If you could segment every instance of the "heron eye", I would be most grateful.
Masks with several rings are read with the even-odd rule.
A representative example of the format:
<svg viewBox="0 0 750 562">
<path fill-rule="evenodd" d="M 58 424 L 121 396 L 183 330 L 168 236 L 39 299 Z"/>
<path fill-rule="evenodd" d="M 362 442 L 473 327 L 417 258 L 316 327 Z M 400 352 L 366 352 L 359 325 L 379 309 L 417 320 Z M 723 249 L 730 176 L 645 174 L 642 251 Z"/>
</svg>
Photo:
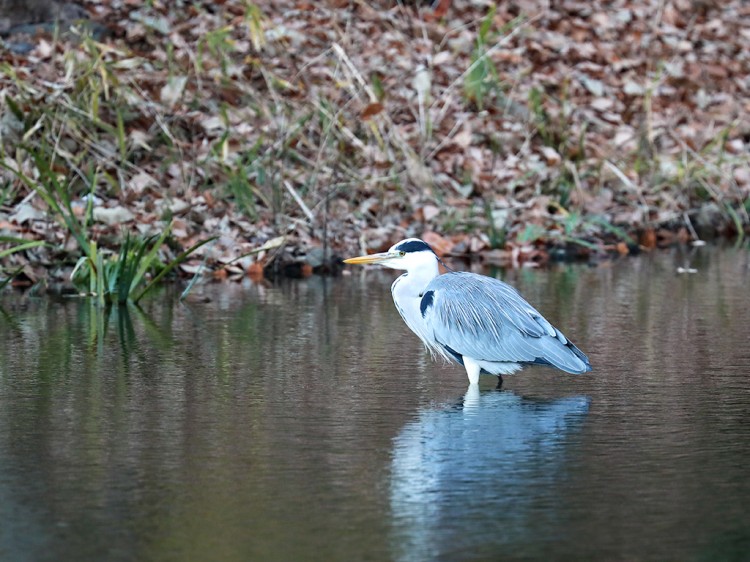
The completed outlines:
<svg viewBox="0 0 750 562">
<path fill-rule="evenodd" d="M 399 251 L 399 255 L 400 257 L 404 257 L 406 254 L 407 253 L 403 251 Z"/>
</svg>

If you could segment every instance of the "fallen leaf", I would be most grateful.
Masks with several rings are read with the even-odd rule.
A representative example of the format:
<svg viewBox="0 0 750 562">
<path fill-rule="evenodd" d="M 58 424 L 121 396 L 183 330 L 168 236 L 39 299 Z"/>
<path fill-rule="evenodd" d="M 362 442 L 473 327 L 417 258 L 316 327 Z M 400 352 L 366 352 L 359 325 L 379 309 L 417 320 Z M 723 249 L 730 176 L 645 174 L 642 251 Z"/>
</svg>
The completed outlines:
<svg viewBox="0 0 750 562">
<path fill-rule="evenodd" d="M 654 228 L 648 228 L 641 234 L 640 239 L 640 244 L 643 248 L 648 249 L 652 249 L 656 248 L 657 244 L 657 237 Z"/>
<path fill-rule="evenodd" d="M 452 241 L 432 231 L 423 232 L 422 240 L 430 246 L 438 256 L 442 256 L 450 252 L 454 245 Z"/>
<path fill-rule="evenodd" d="M 141 193 L 146 187 L 159 185 L 154 177 L 144 171 L 141 171 L 130 179 L 127 183 L 127 186 L 136 193 Z"/>
<path fill-rule="evenodd" d="M 440 209 L 433 205 L 427 205 L 422 208 L 422 212 L 424 221 L 430 221 L 437 217 L 440 213 Z"/>
<path fill-rule="evenodd" d="M 117 206 L 112 208 L 100 207 L 95 207 L 92 212 L 94 220 L 111 226 L 120 224 L 134 220 L 135 216 L 130 210 L 122 206 Z"/>
<path fill-rule="evenodd" d="M 161 88 L 160 96 L 162 103 L 168 107 L 172 108 L 179 100 L 183 94 L 187 80 L 187 76 L 170 76 L 168 79 L 166 84 Z"/>
<path fill-rule="evenodd" d="M 21 225 L 29 221 L 45 219 L 46 213 L 36 208 L 30 203 L 22 203 L 17 205 L 13 213 L 9 216 L 9 220 L 18 224 Z"/>
<path fill-rule="evenodd" d="M 247 269 L 247 276 L 256 281 L 262 279 L 264 275 L 264 269 L 262 265 L 258 262 L 253 262 Z"/>
<path fill-rule="evenodd" d="M 382 112 L 384 108 L 382 104 L 378 102 L 374 102 L 366 106 L 363 110 L 361 114 L 361 119 L 368 119 Z"/>
<path fill-rule="evenodd" d="M 559 154 L 554 148 L 546 146 L 541 146 L 540 150 L 545 158 L 547 165 L 554 166 L 560 164 L 561 160 L 561 156 Z"/>
</svg>

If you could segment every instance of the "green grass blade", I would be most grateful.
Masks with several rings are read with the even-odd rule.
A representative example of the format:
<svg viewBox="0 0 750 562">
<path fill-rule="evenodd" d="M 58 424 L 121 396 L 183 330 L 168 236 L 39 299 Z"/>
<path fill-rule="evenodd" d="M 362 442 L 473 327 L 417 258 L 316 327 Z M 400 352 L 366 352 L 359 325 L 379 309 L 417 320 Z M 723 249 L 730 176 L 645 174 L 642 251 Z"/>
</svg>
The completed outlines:
<svg viewBox="0 0 750 562">
<path fill-rule="evenodd" d="M 25 238 L 21 237 L 7 236 L 0 236 L 0 243 L 24 243 L 29 242 L 29 240 Z"/>
<path fill-rule="evenodd" d="M 11 167 L 1 160 L 0 161 L 0 167 L 1 167 L 7 170 L 17 177 L 29 190 L 36 192 L 51 209 L 56 213 L 60 213 L 60 209 L 53 197 L 45 190 L 30 178 L 21 172 L 21 171 Z"/>
<path fill-rule="evenodd" d="M 121 161 L 125 162 L 127 158 L 127 142 L 122 112 L 118 107 L 116 114 L 117 135 L 116 135 Z"/>
<path fill-rule="evenodd" d="M 11 254 L 22 251 L 32 248 L 41 246 L 47 244 L 43 241 L 32 241 L 20 244 L 11 248 L 0 251 L 0 259 L 5 257 Z"/>
<path fill-rule="evenodd" d="M 10 273 L 8 277 L 0 282 L 0 290 L 4 289 L 24 268 L 26 266 L 20 266 L 11 273 Z"/>
<path fill-rule="evenodd" d="M 84 236 L 82 227 L 72 209 L 69 190 L 70 179 L 62 186 L 47 162 L 38 151 L 31 150 L 31 155 L 40 174 L 42 186 L 37 185 L 33 182 L 24 182 L 40 195 L 55 213 L 59 215 L 84 252 L 88 251 L 88 244 Z M 23 174 L 17 174 L 20 178 Z"/>
<path fill-rule="evenodd" d="M 170 223 L 151 248 L 149 252 L 141 259 L 137 270 L 130 285 L 131 295 L 135 290 L 154 261 L 159 250 L 171 231 L 172 223 Z M 147 244 L 144 242 L 144 249 Z M 137 303 L 137 299 L 133 301 Z M 144 293 L 140 293 L 141 296 Z"/>
<path fill-rule="evenodd" d="M 129 254 L 132 243 L 130 234 L 128 231 L 124 244 L 120 249 L 118 259 L 114 267 L 115 279 L 112 285 L 116 285 L 116 292 L 113 286 L 113 290 L 117 295 L 117 302 L 121 304 L 127 302 L 130 290 L 130 277 L 129 272 L 134 267 L 130 262 Z"/>
<path fill-rule="evenodd" d="M 601 252 L 601 247 L 595 244 L 580 238 L 575 237 L 571 236 L 564 235 L 559 238 L 567 242 L 582 246 L 595 252 Z"/>
<path fill-rule="evenodd" d="M 133 300 L 135 304 L 168 273 L 183 262 L 196 250 L 206 244 L 214 240 L 218 239 L 218 236 L 214 236 L 197 243 L 173 260 L 141 290 Z"/>
<path fill-rule="evenodd" d="M 102 252 L 98 252 L 96 258 L 96 298 L 99 307 L 103 309 L 106 303 L 106 295 L 105 297 L 106 288 L 105 271 Z"/>
<path fill-rule="evenodd" d="M 636 242 L 624 229 L 613 224 L 600 216 L 593 216 L 587 221 L 601 227 L 605 230 L 613 234 L 622 240 L 632 245 L 636 245 Z"/>
</svg>

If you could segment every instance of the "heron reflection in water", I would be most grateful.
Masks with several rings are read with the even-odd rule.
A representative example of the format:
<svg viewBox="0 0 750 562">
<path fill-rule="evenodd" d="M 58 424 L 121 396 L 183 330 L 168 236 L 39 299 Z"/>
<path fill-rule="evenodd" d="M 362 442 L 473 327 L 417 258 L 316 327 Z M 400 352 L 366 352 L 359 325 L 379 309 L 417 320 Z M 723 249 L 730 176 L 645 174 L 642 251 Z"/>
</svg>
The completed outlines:
<svg viewBox="0 0 750 562">
<path fill-rule="evenodd" d="M 438 265 L 440 260 L 430 246 L 421 240 L 412 238 L 396 243 L 388 252 L 346 259 L 345 264 L 380 264 L 393 269 L 406 270 L 392 285 L 391 290 L 396 307 L 407 325 L 423 342 L 432 353 L 457 362 L 464 366 L 471 386 L 478 383 L 480 374 L 498 375 L 500 385 L 504 374 L 510 374 L 529 364 L 548 365 L 573 374 L 583 373 L 592 370 L 587 356 L 554 327 L 511 286 L 496 279 L 472 273 L 451 271 L 440 276 Z"/>
<path fill-rule="evenodd" d="M 565 478 L 566 446 L 581 425 L 589 410 L 589 398 L 578 396 L 549 400 L 525 398 L 506 390 L 480 391 L 478 386 L 470 385 L 462 401 L 457 405 L 440 409 L 429 408 L 422 411 L 416 420 L 407 424 L 394 440 L 390 481 L 390 499 L 393 528 L 392 541 L 395 559 L 424 560 L 460 559 L 459 553 L 471 553 L 474 559 L 490 559 L 501 551 L 508 555 L 512 548 L 534 548 L 538 539 L 533 530 L 543 528 L 542 521 L 556 518 L 560 505 L 559 492 Z"/>
</svg>

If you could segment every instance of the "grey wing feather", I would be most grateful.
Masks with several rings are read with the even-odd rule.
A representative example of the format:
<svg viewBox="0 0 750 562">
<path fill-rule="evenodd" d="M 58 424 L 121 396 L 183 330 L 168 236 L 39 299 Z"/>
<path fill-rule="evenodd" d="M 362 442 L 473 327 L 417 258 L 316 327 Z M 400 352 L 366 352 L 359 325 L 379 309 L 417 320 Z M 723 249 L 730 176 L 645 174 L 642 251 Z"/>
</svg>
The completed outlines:
<svg viewBox="0 0 750 562">
<path fill-rule="evenodd" d="M 434 336 L 438 343 L 448 346 L 458 353 L 481 361 L 531 363 L 546 363 L 572 373 L 581 373 L 591 370 L 588 358 L 559 331 L 555 328 L 512 287 L 498 280 L 467 272 L 452 272 L 436 277 L 428 286 L 427 291 L 433 291 L 431 306 L 424 311 L 425 319 L 434 331 Z"/>
</svg>

